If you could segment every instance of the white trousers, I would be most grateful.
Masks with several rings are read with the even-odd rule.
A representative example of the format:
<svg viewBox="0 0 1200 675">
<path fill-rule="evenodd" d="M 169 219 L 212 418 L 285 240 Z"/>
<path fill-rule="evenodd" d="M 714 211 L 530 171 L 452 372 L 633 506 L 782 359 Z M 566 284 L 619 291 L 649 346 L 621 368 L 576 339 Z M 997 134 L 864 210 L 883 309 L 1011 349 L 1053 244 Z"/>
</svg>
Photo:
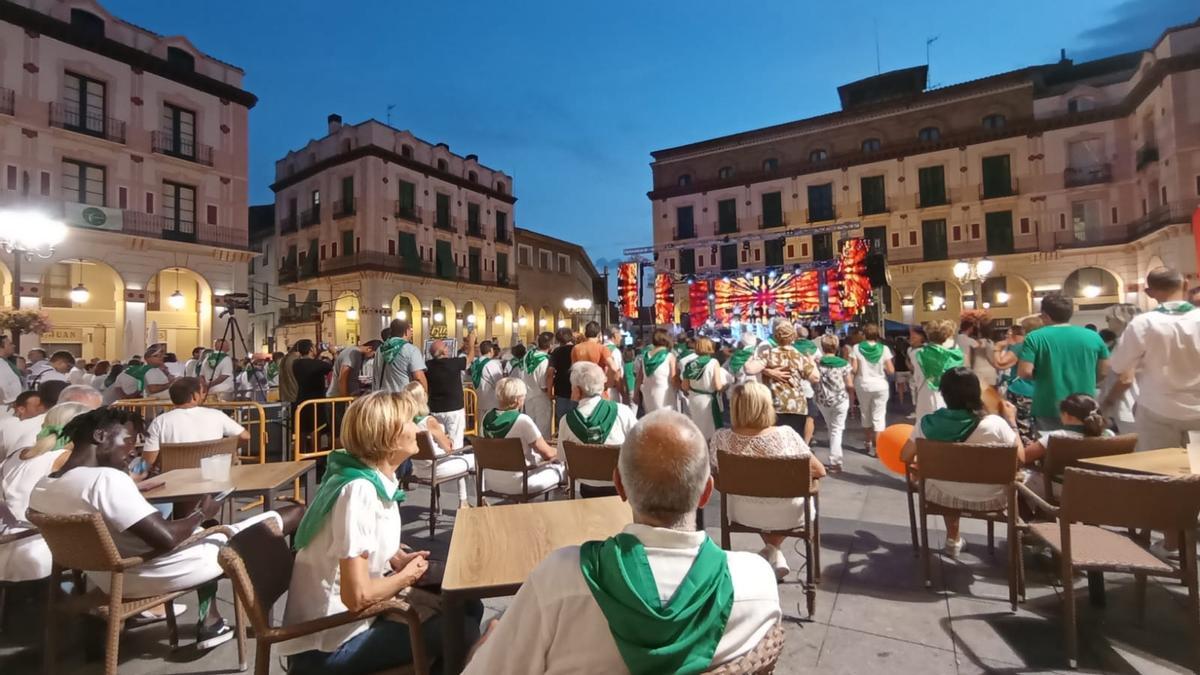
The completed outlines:
<svg viewBox="0 0 1200 675">
<path fill-rule="evenodd" d="M 817 404 L 828 429 L 830 449 L 830 460 L 832 464 L 842 464 L 843 458 L 842 440 L 849 408 L 849 399 L 844 399 L 838 405 L 829 407 Z"/>
<path fill-rule="evenodd" d="M 1137 450 L 1141 451 L 1168 448 L 1186 448 L 1189 441 L 1187 431 L 1200 432 L 1200 419 L 1184 420 L 1176 420 L 1165 417 L 1148 410 L 1145 406 L 1139 405 L 1135 411 L 1135 426 L 1137 434 Z"/>
<path fill-rule="evenodd" d="M 463 447 L 464 442 L 465 420 L 465 409 L 460 409 L 455 411 L 435 413 L 430 413 L 443 427 L 446 434 L 452 442 L 454 449 Z"/>
<path fill-rule="evenodd" d="M 553 402 L 544 394 L 527 396 L 525 404 L 525 412 L 533 421 L 544 438 L 552 438 Z"/>
<path fill-rule="evenodd" d="M 872 429 L 877 434 L 883 432 L 886 427 L 886 411 L 889 398 L 889 392 L 886 388 L 878 391 L 872 391 L 856 390 L 860 408 L 862 425 L 864 429 Z"/>
</svg>

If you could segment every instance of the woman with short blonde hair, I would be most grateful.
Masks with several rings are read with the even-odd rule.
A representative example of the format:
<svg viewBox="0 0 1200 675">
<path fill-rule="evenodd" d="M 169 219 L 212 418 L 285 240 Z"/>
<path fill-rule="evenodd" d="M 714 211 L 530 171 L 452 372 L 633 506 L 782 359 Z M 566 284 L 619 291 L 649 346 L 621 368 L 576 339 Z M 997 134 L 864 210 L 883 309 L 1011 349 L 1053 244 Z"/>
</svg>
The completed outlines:
<svg viewBox="0 0 1200 675">
<path fill-rule="evenodd" d="M 534 466 L 544 461 L 556 459 L 557 453 L 556 448 L 547 442 L 532 419 L 521 411 L 527 390 L 524 382 L 519 377 L 507 377 L 497 383 L 496 390 L 499 407 L 487 413 L 480 422 L 480 435 L 485 438 L 520 438 L 527 465 Z M 523 473 L 492 470 L 485 470 L 483 477 L 486 488 L 493 491 L 514 495 L 522 494 Z M 528 473 L 529 492 L 541 491 L 561 482 L 564 468 L 558 463 L 551 463 Z"/>
<path fill-rule="evenodd" d="M 719 404 L 719 394 L 728 385 L 724 370 L 714 356 L 715 346 L 711 338 L 701 337 L 695 341 L 695 355 L 686 362 L 680 375 L 681 387 L 687 396 L 689 415 L 705 437 L 711 437 L 714 431 L 724 426 L 723 416 Z"/>
<path fill-rule="evenodd" d="M 408 392 L 375 391 L 353 401 L 344 413 L 341 438 L 345 449 L 331 452 L 319 490 L 311 500 L 295 536 L 296 556 L 283 620 L 288 624 L 317 620 L 349 610 L 356 612 L 404 592 L 412 602 L 417 599 L 411 587 L 425 574 L 429 551 L 406 552 L 400 548 L 401 521 L 398 503 L 405 498 L 396 478 L 396 471 L 416 450 L 418 404 Z M 394 668 L 411 662 L 413 650 L 407 625 L 381 617 L 334 627 L 281 643 L 279 653 L 290 657 L 289 672 L 299 675 L 327 672 L 372 672 Z M 471 605 L 465 619 L 467 634 L 477 633 L 483 606 Z M 439 633 L 438 617 L 425 622 L 424 635 L 432 639 Z M 425 649 L 437 659 L 438 640 L 426 639 Z"/>
<path fill-rule="evenodd" d="M 720 453 L 768 457 L 784 457 L 809 458 L 811 475 L 816 478 L 824 477 L 826 471 L 820 462 L 811 452 L 797 431 L 787 426 L 775 426 L 776 416 L 771 389 L 757 382 L 747 381 L 733 386 L 730 397 L 731 429 L 718 429 L 710 439 L 710 454 L 714 471 L 718 468 Z M 763 498 L 728 495 L 728 509 L 729 520 L 750 526 L 771 530 L 788 530 L 801 526 L 804 522 L 806 499 Z M 780 548 L 785 536 L 762 534 L 764 548 L 759 552 L 772 566 L 780 580 L 791 571 Z"/>
<path fill-rule="evenodd" d="M 470 454 L 457 454 L 452 442 L 439 420 L 430 415 L 427 391 L 420 382 L 412 381 L 402 391 L 410 397 L 417 409 L 413 420 L 419 430 L 428 433 L 436 458 L 455 453 L 455 457 L 436 463 L 436 473 L 438 478 L 460 474 L 465 471 L 475 472 L 474 456 Z M 428 460 L 413 459 L 412 463 L 414 475 L 428 481 L 435 463 Z M 469 508 L 467 485 L 468 481 L 465 476 L 456 481 L 461 508 Z"/>
<path fill-rule="evenodd" d="M 939 390 L 941 374 L 964 364 L 964 354 L 955 344 L 957 324 L 947 319 L 926 321 L 923 327 L 926 339 L 924 344 L 913 352 L 913 386 L 916 405 L 915 415 L 918 420 L 925 415 L 946 406 Z"/>
</svg>

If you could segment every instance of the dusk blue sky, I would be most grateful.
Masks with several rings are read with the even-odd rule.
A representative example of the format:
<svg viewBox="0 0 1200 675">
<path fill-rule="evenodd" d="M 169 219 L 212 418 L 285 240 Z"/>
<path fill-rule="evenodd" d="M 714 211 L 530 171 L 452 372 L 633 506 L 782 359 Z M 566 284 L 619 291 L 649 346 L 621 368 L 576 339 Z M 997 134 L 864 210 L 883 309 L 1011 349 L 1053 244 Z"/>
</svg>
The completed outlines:
<svg viewBox="0 0 1200 675">
<path fill-rule="evenodd" d="M 372 117 L 386 122 L 388 104 L 394 104 L 391 123 L 431 142 L 445 142 L 458 154 L 476 153 L 482 163 L 513 175 L 517 197 L 516 225 L 581 243 L 600 266 L 617 262 L 623 248 L 650 243 L 650 151 L 837 110 L 837 85 L 876 74 L 876 24 L 883 71 L 925 63 L 925 38 L 939 36 L 932 48 L 930 85 L 951 84 L 1058 58 L 1060 47 L 1077 61 L 1150 46 L 1164 28 L 1200 17 L 1199 0 L 1022 0 L 1005 4 L 965 2 L 765 1 L 743 2 L 628 0 L 601 2 L 565 1 L 356 2 L 236 0 L 175 1 L 101 0 L 116 16 L 163 34 L 185 34 L 200 50 L 245 69 L 245 87 L 260 98 L 250 117 L 250 203 L 270 202 L 275 159 L 325 133 L 326 116 L 336 111 L 350 124 Z"/>
</svg>

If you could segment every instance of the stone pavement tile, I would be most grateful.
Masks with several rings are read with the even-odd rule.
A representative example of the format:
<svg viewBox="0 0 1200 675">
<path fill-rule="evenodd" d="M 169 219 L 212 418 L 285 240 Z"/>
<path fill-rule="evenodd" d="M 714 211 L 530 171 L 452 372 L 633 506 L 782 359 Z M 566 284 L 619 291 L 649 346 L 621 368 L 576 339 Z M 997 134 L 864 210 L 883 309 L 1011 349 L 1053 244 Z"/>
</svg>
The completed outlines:
<svg viewBox="0 0 1200 675">
<path fill-rule="evenodd" d="M 784 627 L 786 636 L 783 649 L 775 671 L 779 675 L 796 675 L 814 672 L 829 628 L 827 624 L 807 621 L 793 621 L 788 619 L 788 611 L 785 607 Z"/>
<path fill-rule="evenodd" d="M 953 640 L 949 632 L 947 603 L 941 593 L 907 587 L 894 587 L 870 586 L 847 581 L 840 588 L 830 621 L 831 627 L 846 628 L 913 643 L 917 643 L 948 651 L 953 651 Z"/>
<path fill-rule="evenodd" d="M 988 659 L 982 659 L 975 661 L 967 659 L 960 653 L 958 657 L 958 675 L 1076 675 L 1087 671 L 1073 671 L 1033 668 L 1027 666 L 1007 663 Z"/>
<path fill-rule="evenodd" d="M 952 594 L 947 597 L 949 609 L 949 626 L 953 635 L 961 669 L 964 663 L 996 662 L 1029 668 L 1053 670 L 1067 666 L 1060 639 L 1046 639 L 1061 636 L 1061 627 L 1056 621 L 1021 606 L 1016 614 L 1011 613 L 1007 601 L 1001 602 L 964 597 Z"/>
<path fill-rule="evenodd" d="M 919 673 L 923 675 L 955 675 L 957 671 L 953 652 L 864 632 L 834 626 L 830 626 L 815 672 L 825 674 L 861 675 L 868 673 Z"/>
<path fill-rule="evenodd" d="M 1081 649 L 1081 665 L 1116 672 L 1198 672 L 1200 664 L 1197 654 L 1200 649 L 1200 642 L 1188 626 L 1186 609 L 1175 601 L 1172 593 L 1159 583 L 1149 583 L 1147 591 L 1145 625 L 1136 624 L 1136 591 L 1131 577 L 1127 575 L 1106 575 L 1106 605 L 1102 608 L 1090 606 L 1085 585 L 1081 582 L 1075 586 L 1075 593 Z M 1058 631 L 1062 631 L 1060 606 L 1047 615 L 1054 620 Z"/>
</svg>

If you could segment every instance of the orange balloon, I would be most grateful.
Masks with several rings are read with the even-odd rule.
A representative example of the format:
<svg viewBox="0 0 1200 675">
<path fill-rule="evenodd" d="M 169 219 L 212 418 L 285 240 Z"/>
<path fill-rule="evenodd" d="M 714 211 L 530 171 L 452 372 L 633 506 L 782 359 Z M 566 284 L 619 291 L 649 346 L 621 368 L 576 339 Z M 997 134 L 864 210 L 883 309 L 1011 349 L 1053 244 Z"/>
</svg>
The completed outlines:
<svg viewBox="0 0 1200 675">
<path fill-rule="evenodd" d="M 905 475 L 905 464 L 901 458 L 901 451 L 913 432 L 913 426 L 909 424 L 893 424 L 885 429 L 878 437 L 876 447 L 879 460 L 887 469 L 901 476 Z"/>
</svg>

